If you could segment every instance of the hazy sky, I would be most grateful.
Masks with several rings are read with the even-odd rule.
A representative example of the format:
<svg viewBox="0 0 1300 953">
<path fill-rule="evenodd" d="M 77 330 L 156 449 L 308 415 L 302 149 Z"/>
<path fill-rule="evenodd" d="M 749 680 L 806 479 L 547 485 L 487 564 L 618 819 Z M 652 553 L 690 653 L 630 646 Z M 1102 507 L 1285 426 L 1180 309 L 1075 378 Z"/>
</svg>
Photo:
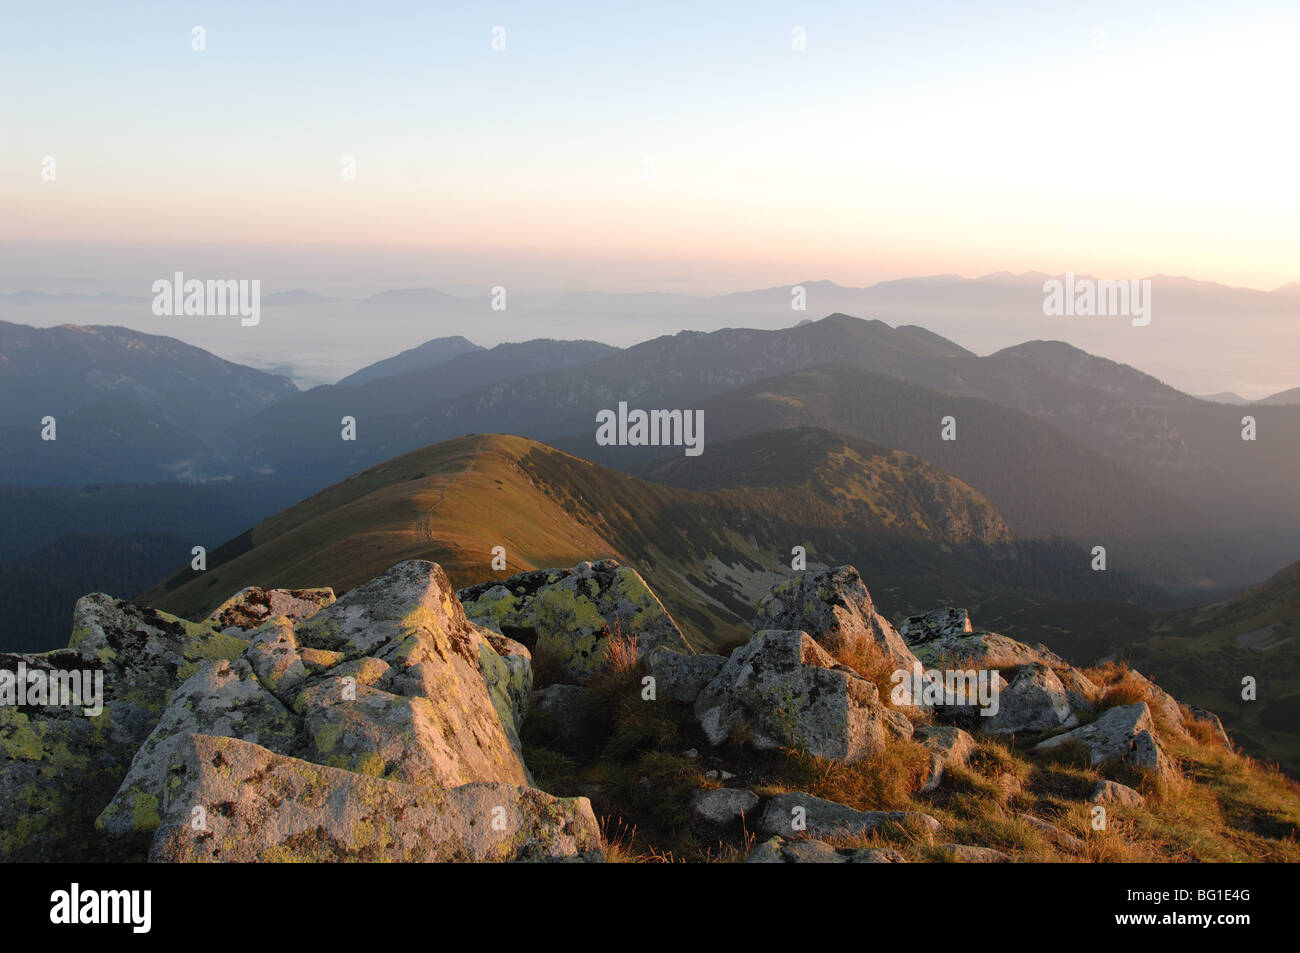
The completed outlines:
<svg viewBox="0 0 1300 953">
<path fill-rule="evenodd" d="M 1275 3 L 712 3 L 8 3 L 0 43 L 0 242 L 24 252 L 4 265 L 6 286 L 53 287 L 41 276 L 108 282 L 130 271 L 133 249 L 142 249 L 137 266 L 153 274 L 159 247 L 202 264 L 201 248 L 231 245 L 219 258 L 284 276 L 268 284 L 365 287 L 437 284 L 451 290 L 509 278 L 535 287 L 717 292 L 825 277 L 853 286 L 905 275 L 1037 270 L 1135 277 L 1161 272 L 1268 289 L 1300 278 L 1300 188 L 1296 183 L 1300 2 Z M 356 157 L 356 181 L 341 177 L 343 156 Z M 806 51 L 791 49 L 794 27 L 806 30 Z M 192 49 L 192 27 L 204 27 L 206 50 Z M 55 159 L 56 180 L 41 179 L 44 156 Z M 496 26 L 505 27 L 505 51 L 491 49 Z"/>
</svg>

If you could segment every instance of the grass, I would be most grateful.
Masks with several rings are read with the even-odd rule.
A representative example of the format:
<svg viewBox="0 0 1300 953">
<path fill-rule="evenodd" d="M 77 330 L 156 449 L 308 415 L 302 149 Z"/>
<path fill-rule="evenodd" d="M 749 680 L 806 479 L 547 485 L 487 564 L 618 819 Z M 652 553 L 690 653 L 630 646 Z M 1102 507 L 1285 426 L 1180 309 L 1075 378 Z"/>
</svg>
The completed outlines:
<svg viewBox="0 0 1300 953">
<path fill-rule="evenodd" d="M 997 849 L 1018 862 L 1191 862 L 1300 861 L 1300 786 L 1276 769 L 1226 748 L 1213 732 L 1190 720 L 1186 738 L 1163 734 L 1162 743 L 1183 774 L 1170 784 L 1126 767 L 1093 768 L 1084 748 L 1072 744 L 1038 752 L 1013 739 L 979 738 L 966 766 L 949 765 L 937 791 L 919 793 L 928 767 L 928 750 L 916 742 L 891 736 L 878 754 L 857 764 L 843 764 L 795 750 L 758 751 L 734 740 L 710 749 L 688 705 L 641 699 L 642 666 L 635 658 L 632 639 L 615 632 L 608 666 L 590 683 L 587 744 L 579 751 L 565 751 L 544 720 L 525 721 L 525 756 L 540 786 L 554 794 L 590 796 L 606 836 L 611 862 L 739 862 L 762 839 L 740 822 L 722 831 L 703 826 L 692 814 L 695 793 L 720 786 L 744 787 L 763 797 L 799 791 L 861 809 L 925 812 L 944 825 L 937 837 L 914 825 L 884 825 L 865 835 L 821 838 L 836 847 L 893 847 L 909 861 L 941 862 L 955 859 L 942 845 L 952 843 Z M 1133 693 L 1137 683 L 1122 664 L 1088 671 L 1101 690 L 1100 707 L 1146 700 Z M 1090 792 L 1103 777 L 1136 787 L 1146 798 L 1141 807 L 1107 806 L 1104 827 L 1097 827 Z M 875 654 L 869 650 L 840 660 L 875 679 L 882 675 Z M 1026 814 L 1054 825 L 1083 843 L 1075 849 L 1024 819 Z M 729 781 L 709 774 L 724 770 L 736 775 Z"/>
</svg>

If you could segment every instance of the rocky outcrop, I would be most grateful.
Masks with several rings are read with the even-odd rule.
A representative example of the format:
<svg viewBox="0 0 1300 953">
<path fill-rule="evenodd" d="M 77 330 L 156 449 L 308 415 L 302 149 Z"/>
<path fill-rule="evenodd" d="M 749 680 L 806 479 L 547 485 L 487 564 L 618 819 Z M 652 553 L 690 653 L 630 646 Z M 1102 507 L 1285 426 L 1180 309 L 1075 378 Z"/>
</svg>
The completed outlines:
<svg viewBox="0 0 1300 953">
<path fill-rule="evenodd" d="M 765 805 L 758 823 L 758 831 L 766 836 L 850 837 L 866 835 L 885 823 L 915 828 L 932 835 L 943 827 L 936 819 L 924 813 L 909 811 L 862 811 L 831 801 L 800 792 L 772 796 Z"/>
<path fill-rule="evenodd" d="M 1192 718 L 1196 721 L 1204 723 L 1210 726 L 1218 740 L 1222 742 L 1225 747 L 1231 749 L 1232 745 L 1231 739 L 1226 731 L 1220 718 L 1213 712 L 1203 708 L 1191 707 L 1189 711 Z"/>
<path fill-rule="evenodd" d="M 638 654 L 644 655 L 661 645 L 689 653 L 690 648 L 679 628 L 638 572 L 611 560 L 580 563 L 571 570 L 553 569 L 523 572 L 498 583 L 485 583 L 459 590 L 458 595 L 470 620 L 555 658 L 572 681 L 586 682 L 606 663 L 609 636 L 635 637 Z"/>
<path fill-rule="evenodd" d="M 991 848 L 970 845 L 952 844 L 944 844 L 937 847 L 938 851 L 946 860 L 959 863 L 1004 863 L 1011 862 L 1011 857 L 1004 852 Z"/>
<path fill-rule="evenodd" d="M 768 629 L 804 631 L 831 653 L 856 651 L 873 645 L 898 669 L 910 671 L 916 659 L 892 624 L 879 613 L 857 570 L 851 566 L 841 566 L 833 569 L 808 572 L 778 584 L 761 599 L 754 625 L 756 631 Z"/>
<path fill-rule="evenodd" d="M 600 830 L 586 798 L 555 798 L 535 789 L 502 782 L 480 782 L 450 787 L 394 781 L 302 761 L 235 738 L 188 733 L 172 751 L 166 769 L 170 790 L 148 859 L 165 862 L 223 861 L 228 862 L 272 861 L 277 862 L 401 861 L 416 862 L 602 860 Z"/>
<path fill-rule="evenodd" d="M 165 807 L 175 797 L 175 764 L 194 736 L 235 738 L 286 760 L 302 773 L 310 763 L 413 787 L 447 790 L 482 781 L 527 789 L 532 783 L 521 757 L 516 728 L 531 691 L 531 671 L 524 647 L 469 623 L 440 566 L 414 559 L 398 565 L 296 626 L 282 616 L 256 630 L 246 652 L 237 661 L 208 664 L 181 687 L 131 764 L 130 771 L 98 822 L 111 835 L 138 840 L 153 836 L 155 854 Z"/>
<path fill-rule="evenodd" d="M 151 732 L 173 691 L 206 662 L 236 658 L 246 648 L 245 640 L 217 632 L 212 626 L 188 621 L 99 593 L 80 598 L 73 612 L 73 630 L 68 649 L 34 655 L 0 655 L 0 671 L 79 672 L 100 679 L 102 712 L 88 717 L 84 706 L 0 706 L 0 861 L 57 861 L 105 859 L 94 832 L 93 820 L 124 778 L 137 748 Z"/>
<path fill-rule="evenodd" d="M 227 600 L 205 620 L 219 631 L 235 635 L 251 631 L 271 619 L 282 616 L 293 622 L 302 621 L 335 602 L 335 593 L 329 587 L 288 590 L 247 587 Z"/>
<path fill-rule="evenodd" d="M 1092 766 L 1122 763 L 1169 779 L 1175 772 L 1173 765 L 1158 743 L 1155 722 L 1146 703 L 1140 702 L 1135 704 L 1115 707 L 1107 710 L 1094 722 L 1039 742 L 1035 747 L 1041 751 L 1074 742 L 1080 743 L 1088 750 Z"/>
<path fill-rule="evenodd" d="M 877 687 L 838 663 L 805 632 L 771 630 L 758 633 L 751 641 L 735 650 L 695 702 L 695 713 L 710 742 L 716 746 L 731 738 L 748 742 L 758 749 L 798 748 L 820 757 L 853 763 L 881 749 L 885 739 Z"/>
<path fill-rule="evenodd" d="M 968 611 L 963 608 L 942 608 L 922 615 L 910 617 L 899 628 L 899 632 L 908 646 L 944 639 L 958 638 L 973 633 L 974 629 Z"/>
</svg>

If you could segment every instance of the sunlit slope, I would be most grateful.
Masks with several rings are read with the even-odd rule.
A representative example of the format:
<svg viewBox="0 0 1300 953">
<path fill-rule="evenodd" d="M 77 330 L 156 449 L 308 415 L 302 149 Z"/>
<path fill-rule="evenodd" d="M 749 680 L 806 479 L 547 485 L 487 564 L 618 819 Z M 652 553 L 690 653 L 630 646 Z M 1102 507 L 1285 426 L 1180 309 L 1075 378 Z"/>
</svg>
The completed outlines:
<svg viewBox="0 0 1300 953">
<path fill-rule="evenodd" d="M 181 571 L 141 600 L 182 615 L 199 616 L 245 585 L 292 587 L 327 584 L 343 592 L 405 558 L 438 560 L 459 587 L 527 569 L 569 565 L 610 555 L 638 569 L 659 593 L 693 642 L 705 647 L 744 638 L 756 598 L 787 571 L 792 546 L 805 546 L 810 565 L 860 561 L 874 565 L 881 591 L 897 595 L 905 580 L 949 576 L 982 584 L 986 547 L 1009 539 L 999 513 L 973 490 L 922 460 L 853 439 L 812 430 L 753 437 L 740 446 L 711 445 L 708 452 L 723 471 L 762 473 L 758 457 L 801 460 L 784 479 L 761 487 L 735 486 L 707 491 L 664 486 L 613 471 L 524 438 L 492 434 L 463 437 L 407 454 L 347 479 L 261 523 L 210 554 L 207 572 Z M 495 572 L 490 564 L 494 546 L 505 547 L 509 568 Z"/>
</svg>

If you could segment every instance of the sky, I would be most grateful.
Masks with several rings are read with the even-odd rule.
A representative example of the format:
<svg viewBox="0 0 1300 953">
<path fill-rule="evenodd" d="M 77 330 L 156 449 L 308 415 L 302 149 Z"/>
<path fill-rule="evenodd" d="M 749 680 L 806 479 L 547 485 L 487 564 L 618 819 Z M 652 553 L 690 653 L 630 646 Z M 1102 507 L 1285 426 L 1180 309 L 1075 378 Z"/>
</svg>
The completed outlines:
<svg viewBox="0 0 1300 953">
<path fill-rule="evenodd" d="M 242 3 L 7 3 L 0 39 L 0 280 L 5 290 L 122 290 L 178 264 L 265 275 L 268 291 L 303 286 L 327 292 L 431 284 L 455 293 L 507 281 L 537 289 L 718 293 L 824 277 L 852 287 L 915 274 L 1068 271 L 1124 278 L 1166 273 L 1268 290 L 1300 278 L 1300 188 L 1296 184 L 1299 3 L 1129 3 Z M 347 156 L 355 160 L 355 180 L 341 175 Z M 41 176 L 52 156 L 55 180 Z M 506 49 L 492 49 L 498 26 Z"/>
</svg>

